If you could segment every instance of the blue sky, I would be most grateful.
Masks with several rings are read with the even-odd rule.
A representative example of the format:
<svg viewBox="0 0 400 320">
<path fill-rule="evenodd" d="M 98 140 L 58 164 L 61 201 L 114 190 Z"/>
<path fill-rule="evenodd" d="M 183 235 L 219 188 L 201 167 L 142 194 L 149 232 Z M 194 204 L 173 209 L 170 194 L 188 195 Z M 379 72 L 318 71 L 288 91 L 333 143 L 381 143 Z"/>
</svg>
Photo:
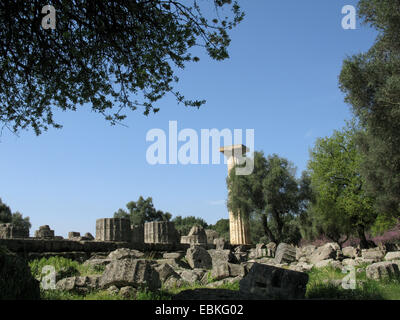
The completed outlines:
<svg viewBox="0 0 400 320">
<path fill-rule="evenodd" d="M 60 130 L 51 129 L 37 138 L 32 132 L 23 132 L 17 137 L 4 130 L 0 144 L 0 196 L 12 209 L 30 217 L 32 225 L 31 234 L 41 225 L 48 224 L 57 235 L 66 236 L 69 231 L 88 232 L 95 234 L 95 219 L 108 217 L 131 200 L 137 200 L 140 195 L 152 197 L 156 208 L 183 216 L 192 215 L 201 217 L 211 224 L 228 216 L 225 201 L 227 194 L 225 180 L 227 172 L 226 165 L 149 165 L 146 161 L 146 150 L 152 144 L 146 141 L 146 134 L 150 129 L 160 128 L 168 132 L 168 121 L 177 120 L 179 129 L 191 128 L 200 133 L 200 129 L 255 129 L 255 150 L 262 150 L 267 154 L 276 153 L 291 160 L 298 169 L 298 175 L 306 168 L 309 152 L 316 138 L 330 135 L 334 129 L 340 129 L 351 116 L 349 108 L 343 101 L 343 95 L 338 88 L 338 79 L 343 59 L 348 55 L 366 51 L 374 41 L 375 33 L 357 22 L 357 30 L 343 30 L 341 26 L 341 10 L 344 5 L 356 5 L 356 1 L 328 0 L 285 0 L 275 1 L 254 0 L 240 2 L 246 14 L 244 21 L 231 33 L 230 59 L 222 62 L 213 61 L 204 54 L 200 54 L 201 62 L 189 64 L 184 70 L 177 70 L 181 80 L 177 88 L 189 98 L 207 99 L 207 103 L 198 110 L 177 105 L 173 97 L 168 96 L 159 103 L 161 109 L 158 114 L 147 117 L 138 112 L 130 113 L 125 123 L 128 127 L 110 125 L 98 115 L 85 108 L 77 112 L 56 113 L 56 118 L 64 127 Z"/>
</svg>

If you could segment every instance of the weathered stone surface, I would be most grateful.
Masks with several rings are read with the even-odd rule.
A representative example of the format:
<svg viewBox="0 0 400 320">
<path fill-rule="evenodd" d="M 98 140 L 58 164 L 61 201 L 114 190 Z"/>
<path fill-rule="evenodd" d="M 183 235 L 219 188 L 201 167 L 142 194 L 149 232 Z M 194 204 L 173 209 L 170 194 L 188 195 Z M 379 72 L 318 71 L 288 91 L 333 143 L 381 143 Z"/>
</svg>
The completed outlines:
<svg viewBox="0 0 400 320">
<path fill-rule="evenodd" d="M 189 248 L 186 253 L 186 259 L 188 262 L 191 268 L 195 268 L 210 269 L 212 268 L 212 259 L 209 253 L 203 248 L 199 246 L 195 246 Z"/>
<path fill-rule="evenodd" d="M 119 288 L 117 286 L 113 285 L 111 285 L 111 286 L 107 288 L 108 293 L 112 295 L 116 295 L 119 294 Z"/>
<path fill-rule="evenodd" d="M 107 288 L 113 285 L 118 287 L 131 286 L 135 288 L 147 288 L 150 290 L 154 290 L 161 287 L 161 283 L 158 272 L 153 267 L 151 262 L 143 259 L 132 260 L 130 259 L 126 259 L 122 260 L 116 260 L 107 265 L 105 270 L 100 279 L 100 287 Z"/>
<path fill-rule="evenodd" d="M 311 270 L 314 266 L 313 264 L 309 264 L 304 262 L 299 262 L 298 264 L 294 265 L 290 265 L 289 268 L 291 270 L 301 272 L 307 272 L 311 271 Z"/>
<path fill-rule="evenodd" d="M 266 245 L 267 252 L 267 256 L 270 257 L 275 257 L 275 254 L 277 246 L 276 243 L 272 242 L 271 242 Z"/>
<path fill-rule="evenodd" d="M 233 254 L 230 250 L 219 250 L 212 249 L 208 250 L 208 252 L 210 254 L 212 261 L 212 265 L 215 266 L 221 263 L 232 262 L 236 262 L 235 256 Z"/>
<path fill-rule="evenodd" d="M 242 262 L 246 262 L 248 259 L 248 252 L 241 246 L 237 246 L 234 251 L 234 255 L 237 262 L 241 263 Z"/>
<path fill-rule="evenodd" d="M 217 250 L 221 250 L 228 249 L 228 245 L 227 241 L 223 238 L 218 238 L 213 240 L 215 241 L 213 242 L 215 245 Z"/>
<path fill-rule="evenodd" d="M 85 232 L 84 238 L 85 238 L 90 241 L 95 240 L 94 236 L 90 233 L 88 231 L 86 234 Z"/>
<path fill-rule="evenodd" d="M 46 239 L 53 239 L 54 237 L 54 231 L 53 229 L 52 231 L 48 225 L 44 225 L 39 227 L 39 230 L 35 231 L 35 238 Z"/>
<path fill-rule="evenodd" d="M 358 252 L 357 249 L 351 246 L 349 246 L 342 249 L 343 256 L 347 258 L 356 258 L 358 256 Z"/>
<path fill-rule="evenodd" d="M 162 221 L 154 221 L 145 223 L 144 228 L 144 243 L 169 243 L 174 244 L 178 242 L 179 234 L 175 228 L 174 222 Z"/>
<path fill-rule="evenodd" d="M 93 268 L 102 267 L 107 265 L 113 261 L 110 259 L 88 259 L 90 260 L 86 260 L 83 264 L 86 266 L 89 266 Z"/>
<path fill-rule="evenodd" d="M 144 243 L 144 225 L 132 225 L 131 228 L 131 242 L 140 244 Z"/>
<path fill-rule="evenodd" d="M 380 248 L 374 248 L 370 249 L 363 249 L 361 252 L 362 258 L 365 259 L 376 261 L 382 261 L 385 256 L 385 251 Z"/>
<path fill-rule="evenodd" d="M 144 255 L 144 253 L 137 250 L 134 250 L 125 248 L 121 248 L 112 252 L 108 255 L 107 259 L 112 260 L 131 259 L 135 259 L 142 258 Z"/>
<path fill-rule="evenodd" d="M 334 268 L 341 268 L 342 266 L 342 264 L 340 262 L 333 259 L 325 259 L 327 260 L 318 261 L 315 265 L 316 268 L 323 268 L 329 266 L 333 267 Z"/>
<path fill-rule="evenodd" d="M 397 251 L 393 252 L 389 252 L 386 254 L 384 259 L 387 261 L 396 260 L 400 260 L 400 251 Z"/>
<path fill-rule="evenodd" d="M 159 276 L 161 282 L 164 283 L 172 277 L 172 278 L 179 279 L 181 278 L 180 275 L 175 272 L 171 265 L 167 264 L 168 263 L 165 263 L 155 266 L 155 270 L 158 272 Z"/>
<path fill-rule="evenodd" d="M 214 244 L 214 240 L 220 237 L 219 236 L 219 235 L 217 231 L 210 229 L 206 229 L 205 231 L 207 239 L 207 244 Z"/>
<path fill-rule="evenodd" d="M 276 250 L 275 257 L 275 263 L 290 263 L 296 260 L 296 248 L 291 245 L 284 243 L 280 243 L 277 248 Z"/>
<path fill-rule="evenodd" d="M 158 259 L 157 262 L 159 264 L 167 263 L 167 264 L 171 265 L 174 269 L 179 268 L 190 268 L 190 266 L 182 260 L 180 259 Z"/>
<path fill-rule="evenodd" d="M 250 250 L 248 257 L 250 259 L 255 259 L 265 257 L 267 256 L 267 249 L 265 245 L 266 244 L 261 243 L 256 245 L 256 248 Z"/>
<path fill-rule="evenodd" d="M 178 270 L 177 273 L 181 276 L 182 280 L 190 284 L 193 284 L 197 282 L 200 282 L 206 274 L 206 270 L 202 269 L 195 269 L 191 270 Z"/>
<path fill-rule="evenodd" d="M 296 248 L 296 260 L 300 261 L 300 259 L 305 258 L 306 261 L 308 261 L 308 257 L 309 257 L 314 253 L 317 248 L 315 245 L 308 245 L 300 248 Z"/>
<path fill-rule="evenodd" d="M 171 252 L 163 253 L 163 258 L 166 259 L 178 259 L 178 260 L 183 258 L 185 256 L 185 252 L 181 252 L 183 251 L 179 252 Z"/>
<path fill-rule="evenodd" d="M 76 232 L 72 231 L 68 233 L 68 238 L 69 240 L 73 240 L 80 237 L 80 232 Z"/>
<path fill-rule="evenodd" d="M 207 235 L 203 227 L 199 226 L 193 226 L 187 236 L 182 236 L 180 242 L 183 243 L 195 245 L 198 244 L 207 244 Z"/>
<path fill-rule="evenodd" d="M 306 286 L 309 278 L 307 274 L 290 270 L 255 263 L 248 273 L 240 282 L 240 293 L 251 294 L 261 297 L 275 299 L 304 299 L 306 290 Z"/>
<path fill-rule="evenodd" d="M 398 263 L 390 261 L 385 261 L 387 262 L 380 262 L 369 265 L 366 269 L 366 274 L 367 278 L 373 279 L 376 280 L 380 280 L 385 278 L 392 279 L 399 279 L 400 277 L 400 272 Z"/>
<path fill-rule="evenodd" d="M 321 261 L 331 259 L 335 259 L 337 255 L 337 250 L 341 250 L 337 243 L 328 243 L 322 246 L 321 246 L 314 251 L 309 258 L 309 261 L 314 264 L 315 264 Z"/>
<path fill-rule="evenodd" d="M 56 285 L 56 289 L 58 290 L 83 294 L 99 289 L 99 283 L 100 275 L 95 275 L 93 276 L 77 276 L 65 278 L 58 281 Z"/>
<path fill-rule="evenodd" d="M 122 298 L 127 299 L 133 299 L 135 297 L 136 293 L 136 289 L 130 286 L 126 286 L 121 288 L 118 293 Z"/>
<path fill-rule="evenodd" d="M 29 236 L 29 229 L 27 228 L 23 228 L 14 226 L 10 223 L 0 223 L 0 239 L 11 239 L 24 238 L 28 238 Z"/>
<path fill-rule="evenodd" d="M 226 262 L 225 263 L 221 263 L 217 265 L 213 266 L 213 268 L 211 272 L 211 275 L 213 279 L 218 280 L 224 279 L 230 277 L 239 277 L 237 276 L 244 277 L 246 274 L 246 270 L 244 266 L 242 265 L 234 264 Z"/>
<path fill-rule="evenodd" d="M 131 241 L 131 233 L 130 220 L 126 218 L 104 218 L 96 220 L 96 240 L 103 241 L 124 241 L 128 242 Z"/>
<path fill-rule="evenodd" d="M 230 210 L 229 215 L 230 244 L 234 245 L 251 244 L 250 229 L 249 216 L 240 212 L 234 213 Z M 222 152 L 227 159 L 228 171 L 228 176 L 233 167 L 240 162 L 239 156 L 245 155 L 249 150 L 247 147 L 241 144 L 236 145 L 220 147 L 220 152 Z"/>
</svg>

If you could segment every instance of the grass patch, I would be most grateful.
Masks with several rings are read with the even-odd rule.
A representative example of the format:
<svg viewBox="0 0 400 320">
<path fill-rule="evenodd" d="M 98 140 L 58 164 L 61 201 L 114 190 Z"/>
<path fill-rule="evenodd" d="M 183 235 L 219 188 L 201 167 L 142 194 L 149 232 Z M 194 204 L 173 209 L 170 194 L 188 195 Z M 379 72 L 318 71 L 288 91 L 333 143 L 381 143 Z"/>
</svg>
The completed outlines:
<svg viewBox="0 0 400 320">
<path fill-rule="evenodd" d="M 43 276 L 42 271 L 44 267 L 49 265 L 54 267 L 56 272 L 62 275 L 62 278 L 70 277 L 75 276 L 85 276 L 90 275 L 101 274 L 104 270 L 104 266 L 97 266 L 95 267 L 84 265 L 76 261 L 75 261 L 61 257 L 51 257 L 49 258 L 36 259 L 28 263 L 29 264 L 32 274 L 35 278 L 40 280 Z"/>
<path fill-rule="evenodd" d="M 361 268 L 365 269 L 366 266 L 356 266 L 356 289 L 345 289 L 340 286 L 335 285 L 331 283 L 325 283 L 324 280 L 342 280 L 346 275 L 339 269 L 328 267 L 318 269 L 314 268 L 308 273 L 310 278 L 307 287 L 306 298 L 311 299 L 338 300 L 400 300 L 400 280 L 383 280 L 379 281 L 367 279 L 365 271 L 361 272 L 357 272 L 357 270 Z"/>
</svg>

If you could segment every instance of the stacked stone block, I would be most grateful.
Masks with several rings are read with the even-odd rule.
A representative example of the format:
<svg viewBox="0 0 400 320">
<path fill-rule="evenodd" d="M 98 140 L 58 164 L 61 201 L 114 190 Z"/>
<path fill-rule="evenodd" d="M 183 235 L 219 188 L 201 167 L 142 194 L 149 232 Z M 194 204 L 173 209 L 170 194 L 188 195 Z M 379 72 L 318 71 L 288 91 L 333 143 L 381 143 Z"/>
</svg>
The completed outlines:
<svg viewBox="0 0 400 320">
<path fill-rule="evenodd" d="M 151 222 L 144 223 L 144 243 L 163 243 L 174 244 L 178 242 L 178 233 L 176 230 L 173 222 L 159 221 L 155 221 Z"/>
<path fill-rule="evenodd" d="M 10 223 L 2 223 L 4 224 L 0 224 L 0 239 L 7 239 L 24 238 L 28 238 L 29 236 L 29 229 L 25 228 L 21 228 L 14 226 Z"/>
<path fill-rule="evenodd" d="M 112 241 L 131 242 L 131 228 L 129 219 L 121 218 L 104 218 L 96 220 L 96 240 L 101 241 Z"/>
<path fill-rule="evenodd" d="M 187 236 L 182 236 L 181 239 L 181 243 L 188 244 L 207 244 L 207 235 L 203 227 L 197 226 L 193 226 Z"/>
<path fill-rule="evenodd" d="M 55 235 L 54 234 L 54 230 L 51 230 L 49 226 L 48 225 L 44 225 L 39 227 L 39 230 L 35 231 L 35 238 L 46 239 L 54 239 Z"/>
</svg>

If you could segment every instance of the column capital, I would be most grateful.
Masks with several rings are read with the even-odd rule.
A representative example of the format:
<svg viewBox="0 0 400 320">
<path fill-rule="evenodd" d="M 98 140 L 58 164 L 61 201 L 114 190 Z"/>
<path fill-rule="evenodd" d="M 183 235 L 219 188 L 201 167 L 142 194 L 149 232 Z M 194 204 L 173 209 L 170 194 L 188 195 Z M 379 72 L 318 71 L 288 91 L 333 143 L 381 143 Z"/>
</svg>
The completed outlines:
<svg viewBox="0 0 400 320">
<path fill-rule="evenodd" d="M 244 155 L 248 152 L 250 151 L 249 148 L 242 144 L 237 144 L 235 145 L 220 147 L 219 151 L 225 155 L 225 156 L 230 157 L 234 155 Z"/>
</svg>

